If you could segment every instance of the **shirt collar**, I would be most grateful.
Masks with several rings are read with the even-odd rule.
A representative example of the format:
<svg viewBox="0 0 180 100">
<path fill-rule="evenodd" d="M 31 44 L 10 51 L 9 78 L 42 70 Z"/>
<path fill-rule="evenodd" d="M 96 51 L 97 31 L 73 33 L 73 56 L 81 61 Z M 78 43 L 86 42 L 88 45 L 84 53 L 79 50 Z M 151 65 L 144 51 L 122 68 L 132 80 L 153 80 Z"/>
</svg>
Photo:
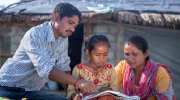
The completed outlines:
<svg viewBox="0 0 180 100">
<path fill-rule="evenodd" d="M 58 41 L 62 41 L 66 39 L 66 38 L 59 37 L 56 41 L 54 35 L 52 28 L 51 21 L 49 21 L 48 26 L 48 35 L 47 42 Z"/>
<path fill-rule="evenodd" d="M 48 28 L 47 26 L 48 30 L 47 28 L 48 35 L 47 42 L 55 41 L 55 39 L 52 28 L 51 21 L 48 22 Z"/>
</svg>

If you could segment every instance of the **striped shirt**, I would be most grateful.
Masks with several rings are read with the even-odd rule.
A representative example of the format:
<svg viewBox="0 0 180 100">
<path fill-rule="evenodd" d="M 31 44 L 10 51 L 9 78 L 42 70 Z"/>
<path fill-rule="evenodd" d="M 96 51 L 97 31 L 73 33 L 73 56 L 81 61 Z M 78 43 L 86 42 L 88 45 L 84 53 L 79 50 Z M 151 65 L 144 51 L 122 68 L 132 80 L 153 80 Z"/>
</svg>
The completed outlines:
<svg viewBox="0 0 180 100">
<path fill-rule="evenodd" d="M 26 33 L 22 39 L 20 44 L 17 50 L 12 58 L 7 59 L 7 60 L 4 64 L 0 70 L 0 86 L 17 87 L 23 88 L 27 91 L 32 91 L 41 89 L 44 85 L 49 79 L 48 76 L 54 65 L 57 68 L 62 71 L 67 71 L 71 70 L 69 66 L 70 60 L 68 56 L 68 38 L 65 38 L 59 37 L 56 41 L 52 30 L 51 22 L 46 22 L 42 24 L 35 27 L 33 27 L 28 31 Z"/>
</svg>

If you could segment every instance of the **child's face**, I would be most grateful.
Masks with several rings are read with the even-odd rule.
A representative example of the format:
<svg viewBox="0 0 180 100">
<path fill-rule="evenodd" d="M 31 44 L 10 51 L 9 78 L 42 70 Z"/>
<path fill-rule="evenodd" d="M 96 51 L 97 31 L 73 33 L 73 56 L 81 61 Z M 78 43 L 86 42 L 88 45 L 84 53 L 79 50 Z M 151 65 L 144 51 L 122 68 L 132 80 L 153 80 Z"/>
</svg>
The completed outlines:
<svg viewBox="0 0 180 100">
<path fill-rule="evenodd" d="M 93 50 L 91 50 L 91 54 L 90 55 L 91 59 L 90 59 L 92 63 L 98 67 L 103 66 L 106 62 L 108 57 L 109 47 L 107 44 L 108 43 L 102 42 L 95 44 L 95 46 Z"/>
</svg>

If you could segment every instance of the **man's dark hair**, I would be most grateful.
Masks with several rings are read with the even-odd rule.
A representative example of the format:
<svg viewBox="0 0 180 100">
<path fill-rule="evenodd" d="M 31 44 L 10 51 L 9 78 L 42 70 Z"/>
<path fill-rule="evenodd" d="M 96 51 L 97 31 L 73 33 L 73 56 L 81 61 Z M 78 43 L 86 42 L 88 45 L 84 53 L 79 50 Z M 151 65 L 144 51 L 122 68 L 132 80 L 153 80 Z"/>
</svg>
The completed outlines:
<svg viewBox="0 0 180 100">
<path fill-rule="evenodd" d="M 53 11 L 51 21 L 54 21 L 54 16 L 57 12 L 60 16 L 60 21 L 63 17 L 67 16 L 68 17 L 72 17 L 74 15 L 78 15 L 79 19 L 79 23 L 81 21 L 82 17 L 81 13 L 80 12 L 76 7 L 71 4 L 67 3 L 61 3 L 57 4 Z"/>
</svg>

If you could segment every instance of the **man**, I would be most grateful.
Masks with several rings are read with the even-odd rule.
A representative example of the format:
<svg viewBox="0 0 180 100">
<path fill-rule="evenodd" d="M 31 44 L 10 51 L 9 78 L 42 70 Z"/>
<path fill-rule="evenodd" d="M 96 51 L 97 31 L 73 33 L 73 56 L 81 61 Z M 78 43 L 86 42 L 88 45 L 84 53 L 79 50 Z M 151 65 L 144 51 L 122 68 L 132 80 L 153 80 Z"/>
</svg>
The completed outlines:
<svg viewBox="0 0 180 100">
<path fill-rule="evenodd" d="M 66 98 L 58 95 L 37 91 L 42 88 L 47 81 L 50 80 L 66 84 L 72 84 L 88 93 L 92 92 L 97 93 L 97 89 L 95 87 L 94 83 L 91 81 L 82 80 L 65 73 L 64 72 L 65 70 L 68 74 L 70 70 L 69 64 L 70 60 L 67 54 L 68 46 L 68 39 L 67 37 L 71 35 L 74 31 L 81 19 L 81 14 L 76 7 L 68 3 L 59 3 L 55 8 L 52 15 L 52 19 L 50 22 L 46 22 L 42 24 L 32 28 L 26 33 L 21 41 L 20 45 L 13 57 L 8 59 L 4 64 L 0 70 L 0 97 L 7 97 L 11 99 L 19 99 L 23 98 L 39 100 L 66 100 Z"/>
</svg>

